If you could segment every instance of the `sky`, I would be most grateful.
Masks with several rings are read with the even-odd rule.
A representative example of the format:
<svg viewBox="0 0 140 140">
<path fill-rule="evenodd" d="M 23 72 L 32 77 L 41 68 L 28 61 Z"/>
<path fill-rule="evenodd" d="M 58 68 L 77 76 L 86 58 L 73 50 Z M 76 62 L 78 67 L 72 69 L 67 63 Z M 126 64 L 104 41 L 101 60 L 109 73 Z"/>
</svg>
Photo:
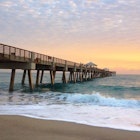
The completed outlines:
<svg viewBox="0 0 140 140">
<path fill-rule="evenodd" d="M 98 65 L 99 68 L 108 68 L 113 71 L 115 71 L 119 74 L 140 74 L 140 6 L 140 0 L 0 0 L 0 43 L 11 45 L 16 47 L 21 48 L 64 59 L 72 61 L 79 63 L 87 63 L 91 61 Z"/>
</svg>

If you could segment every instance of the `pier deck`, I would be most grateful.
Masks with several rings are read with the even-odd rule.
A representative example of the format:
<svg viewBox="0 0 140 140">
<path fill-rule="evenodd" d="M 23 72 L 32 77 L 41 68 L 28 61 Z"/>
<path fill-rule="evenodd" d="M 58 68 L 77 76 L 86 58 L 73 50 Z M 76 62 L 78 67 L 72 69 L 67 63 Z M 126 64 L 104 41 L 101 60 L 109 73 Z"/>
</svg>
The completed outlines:
<svg viewBox="0 0 140 140">
<path fill-rule="evenodd" d="M 62 59 L 46 55 L 37 53 L 35 52 L 22 49 L 7 45 L 3 44 L 0 44 L 0 69 L 10 69 L 12 70 L 11 75 L 11 79 L 9 89 L 9 91 L 13 91 L 14 87 L 14 81 L 15 73 L 16 69 L 20 69 L 24 71 L 23 73 L 22 84 L 24 84 L 25 77 L 26 73 L 26 71 L 28 71 L 29 85 L 31 90 L 33 90 L 33 86 L 32 79 L 31 70 L 37 70 L 36 83 L 37 86 L 39 83 L 39 78 L 40 78 L 40 82 L 41 84 L 44 72 L 45 71 L 50 71 L 51 82 L 52 86 L 55 82 L 55 77 L 56 71 L 61 71 L 63 72 L 62 77 L 62 82 L 65 83 L 69 82 L 69 81 L 73 82 L 87 80 L 87 79 L 91 79 L 99 77 L 104 77 L 111 76 L 115 74 L 115 72 L 106 70 L 104 69 L 96 68 L 98 67 L 87 66 L 81 63 L 78 63 Z M 69 72 L 70 73 L 69 77 L 69 80 L 66 79 L 66 77 L 65 72 Z M 41 76 L 41 78 L 39 75 L 40 71 L 42 71 Z"/>
</svg>

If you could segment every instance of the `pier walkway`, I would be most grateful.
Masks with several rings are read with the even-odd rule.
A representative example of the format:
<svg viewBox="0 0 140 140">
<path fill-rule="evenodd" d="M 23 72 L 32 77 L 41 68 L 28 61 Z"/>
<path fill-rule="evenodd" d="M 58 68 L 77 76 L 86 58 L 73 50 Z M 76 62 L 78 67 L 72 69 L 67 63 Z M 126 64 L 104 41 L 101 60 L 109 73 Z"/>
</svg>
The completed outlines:
<svg viewBox="0 0 140 140">
<path fill-rule="evenodd" d="M 16 69 L 20 69 L 23 70 L 22 84 L 24 84 L 25 80 L 26 72 L 28 72 L 29 86 L 32 91 L 34 88 L 33 84 L 31 71 L 34 70 L 38 71 L 37 72 L 36 79 L 36 86 L 43 82 L 42 81 L 44 73 L 44 71 L 50 71 L 51 84 L 53 85 L 55 82 L 55 75 L 57 71 L 61 71 L 62 73 L 62 82 L 65 83 L 70 82 L 74 82 L 86 80 L 95 78 L 111 76 L 115 74 L 115 72 L 103 69 L 98 68 L 93 66 L 89 66 L 81 63 L 77 63 L 54 57 L 26 50 L 7 45 L 3 44 L 0 44 L 0 69 L 11 69 L 11 78 L 9 87 L 9 91 L 13 91 L 14 89 L 14 82 Z M 66 79 L 66 72 L 69 72 L 69 79 Z M 40 76 L 40 72 L 41 70 L 41 74 Z"/>
</svg>

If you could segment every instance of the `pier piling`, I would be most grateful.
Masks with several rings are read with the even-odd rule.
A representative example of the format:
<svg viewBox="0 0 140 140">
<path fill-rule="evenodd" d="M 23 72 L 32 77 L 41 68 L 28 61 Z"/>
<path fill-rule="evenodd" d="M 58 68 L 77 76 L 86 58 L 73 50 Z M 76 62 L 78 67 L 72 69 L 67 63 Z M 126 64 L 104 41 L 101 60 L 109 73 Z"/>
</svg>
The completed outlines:
<svg viewBox="0 0 140 140">
<path fill-rule="evenodd" d="M 40 83 L 42 83 L 44 74 L 44 70 L 42 70 L 41 74 Z"/>
<path fill-rule="evenodd" d="M 14 69 L 12 69 L 10 82 L 9 90 L 11 93 L 14 89 L 14 85 L 15 73 L 16 70 Z"/>
<path fill-rule="evenodd" d="M 66 76 L 66 72 L 64 70 L 62 76 L 62 81 L 63 83 L 67 83 Z"/>
<path fill-rule="evenodd" d="M 24 70 L 22 78 L 22 83 L 21 81 L 22 85 L 24 85 L 26 76 L 26 70 Z"/>
<path fill-rule="evenodd" d="M 56 71 L 52 70 L 50 70 L 50 72 L 51 84 L 54 85 L 55 81 L 55 77 Z"/>
<path fill-rule="evenodd" d="M 36 81 L 36 88 L 39 84 L 39 80 L 40 70 L 37 70 Z"/>
<path fill-rule="evenodd" d="M 33 89 L 32 77 L 31 70 L 28 70 L 28 74 L 29 84 L 30 90 L 33 91 L 34 87 Z"/>
</svg>

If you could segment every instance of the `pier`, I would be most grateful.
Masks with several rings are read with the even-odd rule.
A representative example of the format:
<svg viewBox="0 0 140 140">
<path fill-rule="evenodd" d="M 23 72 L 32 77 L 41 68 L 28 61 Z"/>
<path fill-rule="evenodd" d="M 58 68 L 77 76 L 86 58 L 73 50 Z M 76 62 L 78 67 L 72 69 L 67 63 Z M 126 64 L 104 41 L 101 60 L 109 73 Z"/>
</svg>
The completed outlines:
<svg viewBox="0 0 140 140">
<path fill-rule="evenodd" d="M 14 89 L 14 81 L 16 73 L 16 70 L 19 69 L 23 70 L 23 75 L 21 80 L 21 84 L 24 84 L 26 74 L 28 74 L 29 87 L 31 91 L 32 90 L 34 89 L 34 86 L 32 78 L 32 70 L 36 70 L 36 78 L 35 85 L 37 86 L 43 82 L 44 71 L 49 71 L 50 73 L 51 84 L 54 85 L 55 83 L 55 78 L 56 72 L 62 71 L 62 82 L 65 83 L 72 82 L 76 83 L 78 81 L 83 82 L 81 81 L 85 81 L 89 79 L 100 78 L 111 76 L 116 74 L 116 72 L 98 68 L 96 66 L 92 66 L 80 63 L 78 63 L 58 58 L 38 53 L 35 52 L 22 49 L 7 45 L 3 44 L 0 44 L 0 69 L 11 69 L 11 77 L 9 87 L 9 91 L 13 91 Z M 66 79 L 66 72 L 69 72 L 69 79 Z"/>
</svg>

